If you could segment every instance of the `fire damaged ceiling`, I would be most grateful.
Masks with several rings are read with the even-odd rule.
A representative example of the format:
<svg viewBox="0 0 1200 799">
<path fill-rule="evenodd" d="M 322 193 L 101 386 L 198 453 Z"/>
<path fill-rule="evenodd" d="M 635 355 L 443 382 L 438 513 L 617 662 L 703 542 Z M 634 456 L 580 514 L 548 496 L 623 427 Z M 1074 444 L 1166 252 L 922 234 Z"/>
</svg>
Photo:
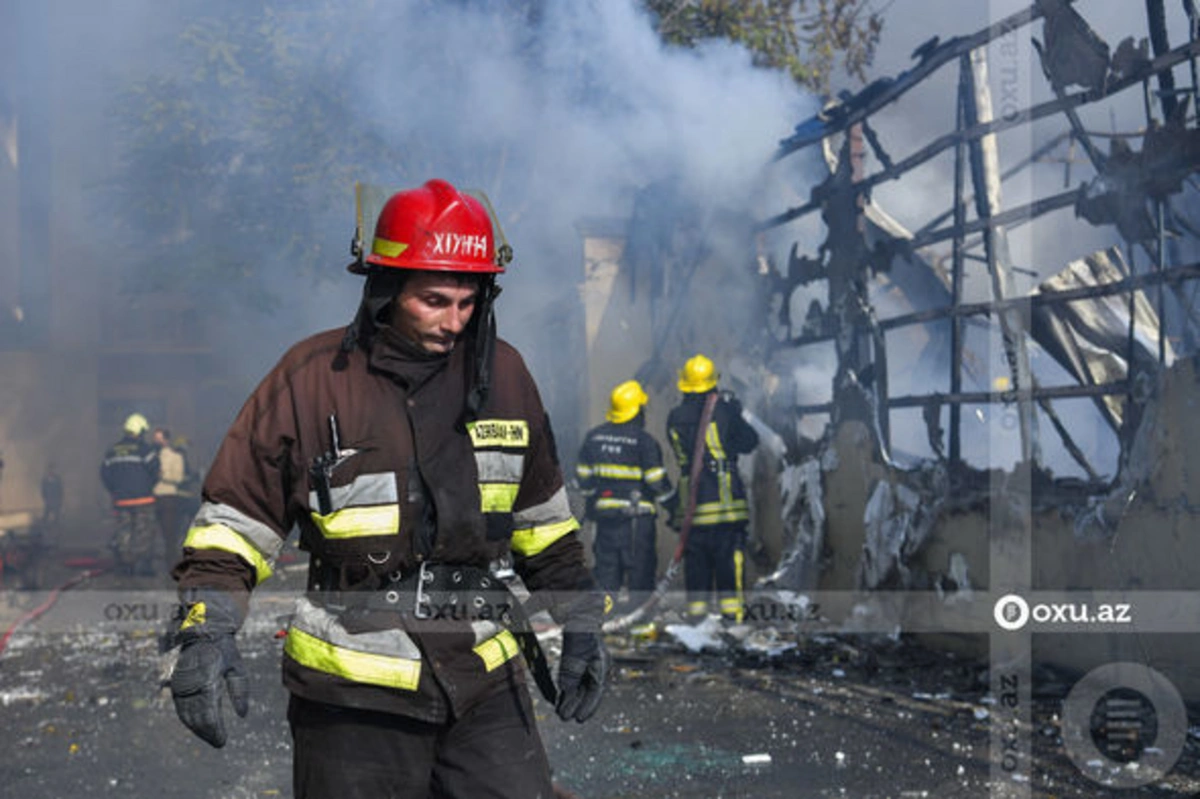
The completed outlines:
<svg viewBox="0 0 1200 799">
<path fill-rule="evenodd" d="M 1189 30 L 1167 32 L 1162 0 L 1146 2 L 1148 38 L 1107 42 L 1088 24 L 1086 3 L 1041 0 L 971 35 L 929 40 L 912 51 L 913 67 L 838 98 L 779 143 L 777 164 L 817 151 L 828 169 L 802 202 L 763 219 L 759 233 L 787 241 L 794 224 L 818 216 L 824 227 L 819 243 L 792 232 L 787 257 L 769 273 L 767 379 L 758 381 L 763 419 L 789 446 L 777 463 L 782 554 L 777 568 L 759 583 L 789 591 L 929 590 L 943 597 L 998 585 L 1052 588 L 1196 588 L 1180 567 L 1189 545 L 1168 531 L 1194 523 L 1193 480 L 1184 453 L 1194 395 L 1200 238 L 1196 221 L 1200 136 L 1196 116 L 1200 20 L 1193 3 L 1184 3 Z M 953 80 L 954 126 L 902 153 L 887 123 L 905 117 L 905 102 L 943 71 Z M 1035 87 L 1016 105 L 1004 64 L 989 64 L 989 54 L 1014 50 L 1029 44 Z M 888 213 L 883 189 L 905 200 L 940 192 L 942 205 L 914 224 L 916 201 L 905 207 L 907 226 Z M 1102 130 L 1095 118 L 1120 103 L 1141 109 L 1142 123 L 1132 130 Z M 1096 637 L 1108 658 L 1123 650 L 1141 664 L 1151 660 L 1145 639 Z M 1186 661 L 1182 643 L 1152 656 L 1167 670 Z M 824 363 L 828 389 L 813 390 L 813 363 Z M 1200 694 L 1200 682 L 1172 673 L 1189 697 Z M 1061 185 L 1028 175 L 1061 169 Z M 1082 669 L 1079 652 L 1050 653 Z M 940 165 L 939 181 L 928 180 L 930 165 Z"/>
<path fill-rule="evenodd" d="M 1120 408 L 1146 398 L 1138 383 L 1175 359 L 1175 343 L 1192 341 L 1195 319 L 1187 283 L 1195 274 L 1191 265 L 1174 262 L 1167 251 L 1181 239 L 1196 238 L 1186 210 L 1187 182 L 1200 164 L 1193 89 L 1174 89 L 1173 67 L 1193 64 L 1200 48 L 1195 38 L 1170 49 L 1151 12 L 1152 42 L 1125 40 L 1114 49 L 1099 37 L 1075 7 L 1062 0 L 1040 0 L 1031 7 L 970 36 L 928 41 L 912 53 L 917 66 L 841 99 L 802 124 L 778 147 L 777 160 L 821 143 L 831 167 L 827 178 L 812 189 L 809 201 L 765 220 L 761 230 L 785 229 L 792 221 L 819 212 L 828 233 L 816 253 L 804 253 L 798 242 L 772 280 L 781 330 L 774 346 L 780 350 L 833 342 L 837 357 L 832 399 L 793 408 L 797 414 L 828 414 L 835 424 L 856 408 L 869 414 L 868 427 L 878 430 L 887 453 L 892 413 L 901 408 L 923 408 L 933 454 L 961 466 L 964 405 L 1016 407 L 1023 459 L 1045 465 L 1042 449 L 1063 445 L 1098 488 L 1106 471 L 1087 463 L 1054 408 L 1057 400 L 1093 397 L 1117 434 L 1130 423 Z M 886 132 L 875 128 L 872 118 L 941 68 L 958 69 L 957 126 L 901 159 L 886 150 Z M 1012 263 L 1009 233 L 1064 208 L 1074 208 L 1076 224 L 1113 227 L 1125 245 L 1082 254 L 1064 268 L 1032 271 Z M 942 153 L 954 158 L 951 208 L 911 234 L 873 202 L 870 191 L 885 182 L 903 182 L 915 170 Z M 1032 36 L 1044 78 L 1054 99 L 994 115 L 988 80 L 987 44 L 1014 35 Z M 1063 191 L 1006 209 L 1000 202 L 1003 182 L 1065 142 L 1083 150 L 1093 173 Z M 948 373 L 947 388 L 922 394 L 889 391 L 888 375 L 902 368 L 886 342 L 915 325 L 924 328 L 927 346 Z M 1141 87 L 1147 98 L 1145 128 L 1127 136 L 1110 135 L 1106 154 L 1080 120 L 1079 110 Z M 1061 119 L 1063 131 L 1004 173 L 1000 172 L 999 133 L 1045 118 Z M 1006 367 L 1002 374 L 982 375 L 967 328 L 993 323 L 1000 333 Z M 992 295 L 982 303 L 963 300 L 964 271 L 984 263 Z M 791 300 L 797 290 L 814 284 L 827 286 L 827 303 L 812 303 L 802 319 L 793 318 Z M 873 293 L 882 282 L 907 299 L 905 312 L 886 314 L 874 305 Z M 1031 349 L 1049 356 L 1074 382 L 1073 386 L 1031 368 Z M 1048 275 L 1030 292 L 1015 289 L 1014 273 Z M 865 155 L 873 155 L 878 170 L 864 173 Z M 939 406 L 949 408 L 948 426 L 942 431 Z"/>
</svg>

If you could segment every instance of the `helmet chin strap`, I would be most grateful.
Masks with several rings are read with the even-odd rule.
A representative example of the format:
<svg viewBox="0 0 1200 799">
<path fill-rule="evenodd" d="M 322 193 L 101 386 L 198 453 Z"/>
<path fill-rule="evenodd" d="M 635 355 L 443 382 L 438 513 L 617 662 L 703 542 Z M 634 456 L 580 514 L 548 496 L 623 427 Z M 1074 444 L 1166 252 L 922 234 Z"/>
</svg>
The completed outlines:
<svg viewBox="0 0 1200 799">
<path fill-rule="evenodd" d="M 468 349 L 466 395 L 463 423 L 478 419 L 485 403 L 490 386 L 491 374 L 497 333 L 494 312 L 494 303 L 501 290 L 496 284 L 494 278 L 489 275 L 481 280 L 475 312 L 467 329 L 465 337 Z"/>
<path fill-rule="evenodd" d="M 346 329 L 340 348 L 343 353 L 352 352 L 362 337 L 364 324 L 372 331 L 387 321 L 381 317 L 399 292 L 402 275 L 393 275 L 377 272 L 369 272 L 364 283 L 363 294 L 354 318 Z"/>
</svg>

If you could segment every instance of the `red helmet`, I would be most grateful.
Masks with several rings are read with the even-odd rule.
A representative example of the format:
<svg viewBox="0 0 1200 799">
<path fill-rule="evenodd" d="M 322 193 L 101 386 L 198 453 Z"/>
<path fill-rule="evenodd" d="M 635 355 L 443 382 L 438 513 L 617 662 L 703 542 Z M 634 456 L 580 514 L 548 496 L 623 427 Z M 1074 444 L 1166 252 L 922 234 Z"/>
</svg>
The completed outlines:
<svg viewBox="0 0 1200 799">
<path fill-rule="evenodd" d="M 351 264 L 352 271 L 365 272 L 372 267 L 481 273 L 499 273 L 504 271 L 504 262 L 497 252 L 492 218 L 482 201 L 471 195 L 460 191 L 447 181 L 433 178 L 419 188 L 395 193 L 387 200 L 379 214 L 372 243 L 364 259 L 366 268 Z"/>
</svg>

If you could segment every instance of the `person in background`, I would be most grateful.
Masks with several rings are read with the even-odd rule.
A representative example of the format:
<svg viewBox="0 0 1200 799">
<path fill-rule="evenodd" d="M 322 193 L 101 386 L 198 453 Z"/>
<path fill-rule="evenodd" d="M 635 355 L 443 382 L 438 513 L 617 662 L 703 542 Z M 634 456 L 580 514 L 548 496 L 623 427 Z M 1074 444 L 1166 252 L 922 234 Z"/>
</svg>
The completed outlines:
<svg viewBox="0 0 1200 799">
<path fill-rule="evenodd" d="M 511 256 L 482 201 L 440 179 L 390 196 L 351 271 L 366 275 L 363 298 L 350 327 L 321 332 L 293 346 L 251 395 L 230 428 L 205 476 L 202 500 L 175 571 L 181 598 L 180 653 L 169 684 L 178 716 L 198 737 L 219 748 L 228 740 L 221 707 L 226 690 L 239 715 L 248 712 L 249 689 L 235 639 L 247 611 L 250 592 L 267 578 L 293 525 L 310 556 L 307 592 L 299 598 L 283 647 L 283 680 L 291 695 L 288 713 L 293 745 L 293 787 L 295 799 L 327 799 L 362 796 L 528 799 L 553 796 L 548 760 L 536 724 L 521 655 L 561 720 L 584 721 L 597 711 L 610 662 L 599 631 L 604 598 L 593 586 L 563 482 L 550 425 L 534 382 L 517 350 L 496 336 L 492 312 L 496 278 Z M 556 684 L 510 584 L 519 577 L 531 599 L 564 627 Z"/>
<path fill-rule="evenodd" d="M 736 466 L 739 455 L 751 452 L 758 444 L 758 434 L 743 417 L 741 404 L 731 392 L 717 392 L 719 376 L 711 359 L 699 353 L 686 361 L 677 378 L 683 401 L 668 414 L 667 433 L 681 472 L 673 524 L 680 525 L 690 510 L 692 519 L 683 554 L 688 616 L 698 620 L 709 613 L 709 595 L 715 588 L 722 617 L 729 620 L 742 619 L 744 598 L 744 564 L 749 516 L 746 490 Z M 688 509 L 694 453 L 700 451 L 697 483 L 694 489 L 694 507 Z"/>
<path fill-rule="evenodd" d="M 588 431 L 578 454 L 576 476 L 587 507 L 587 518 L 595 523 L 593 574 L 599 587 L 615 599 L 623 585 L 628 584 L 630 607 L 639 607 L 655 586 L 657 567 L 656 504 L 666 504 L 674 495 L 663 464 L 661 445 L 645 428 L 644 407 L 649 399 L 637 380 L 628 380 L 615 387 L 611 393 L 606 422 Z"/>
<path fill-rule="evenodd" d="M 132 413 L 124 421 L 122 438 L 107 449 L 102 462 L 100 472 L 101 479 L 111 498 L 117 519 L 117 529 L 110 545 L 114 553 L 118 571 L 125 575 L 149 576 L 154 573 L 153 566 L 155 543 L 158 537 L 153 488 L 159 477 L 158 451 L 145 437 L 150 427 L 147 419 L 141 413 Z"/>
<path fill-rule="evenodd" d="M 64 496 L 63 482 L 54 462 L 49 462 L 46 467 L 41 480 L 40 488 L 43 505 L 43 511 L 42 522 L 47 527 L 57 527 L 61 522 L 61 513 Z"/>
<path fill-rule="evenodd" d="M 153 442 L 158 451 L 159 477 L 153 488 L 156 514 L 167 559 L 172 562 L 177 558 L 183 539 L 183 498 L 180 493 L 187 474 L 186 463 L 183 453 L 173 447 L 169 429 L 158 427 L 153 431 Z"/>
<path fill-rule="evenodd" d="M 200 506 L 200 494 L 202 479 L 202 473 L 197 469 L 190 452 L 190 441 L 186 436 L 178 435 L 171 439 L 171 447 L 183 458 L 184 479 L 177 487 L 177 495 L 179 502 L 179 513 L 181 521 L 181 536 L 186 533 L 190 521 L 198 511 Z"/>
</svg>

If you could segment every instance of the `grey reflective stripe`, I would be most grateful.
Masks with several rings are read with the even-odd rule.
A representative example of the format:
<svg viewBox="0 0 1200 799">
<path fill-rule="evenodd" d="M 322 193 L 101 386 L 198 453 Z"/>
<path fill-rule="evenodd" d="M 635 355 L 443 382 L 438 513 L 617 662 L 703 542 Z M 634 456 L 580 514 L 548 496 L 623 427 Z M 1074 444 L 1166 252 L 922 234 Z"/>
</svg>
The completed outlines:
<svg viewBox="0 0 1200 799">
<path fill-rule="evenodd" d="M 478 478 L 480 482 L 496 482 L 519 483 L 523 473 L 524 457 L 521 455 L 495 451 L 476 451 L 475 456 L 477 464 Z"/>
<path fill-rule="evenodd" d="M 320 640 L 341 648 L 376 655 L 420 661 L 422 655 L 416 644 L 405 631 L 398 629 L 381 630 L 352 634 L 345 629 L 337 615 L 313 603 L 306 596 L 297 599 L 291 626 Z"/>
<path fill-rule="evenodd" d="M 350 484 L 330 488 L 330 496 L 332 511 L 354 506 L 398 504 L 398 496 L 395 473 L 388 472 L 358 475 Z M 316 491 L 309 491 L 309 508 L 317 508 L 319 504 Z"/>
<path fill-rule="evenodd" d="M 497 622 L 489 621 L 472 621 L 471 627 L 475 637 L 473 645 L 477 645 L 488 639 L 489 639 L 500 633 L 505 628 Z"/>
<path fill-rule="evenodd" d="M 565 487 L 560 487 L 548 500 L 542 503 L 523 509 L 514 512 L 514 529 L 523 529 L 536 527 L 563 522 L 572 519 L 572 515 Z"/>
<path fill-rule="evenodd" d="M 203 502 L 192 523 L 191 527 L 205 527 L 211 525 L 222 525 L 236 532 L 263 554 L 269 562 L 277 557 L 284 543 L 284 538 L 267 525 L 254 519 L 233 507 L 223 503 Z"/>
<path fill-rule="evenodd" d="M 130 463 L 137 464 L 143 464 L 148 460 L 148 456 L 144 458 L 144 457 L 136 455 L 121 455 L 111 457 L 106 460 L 106 464 Z"/>
</svg>

